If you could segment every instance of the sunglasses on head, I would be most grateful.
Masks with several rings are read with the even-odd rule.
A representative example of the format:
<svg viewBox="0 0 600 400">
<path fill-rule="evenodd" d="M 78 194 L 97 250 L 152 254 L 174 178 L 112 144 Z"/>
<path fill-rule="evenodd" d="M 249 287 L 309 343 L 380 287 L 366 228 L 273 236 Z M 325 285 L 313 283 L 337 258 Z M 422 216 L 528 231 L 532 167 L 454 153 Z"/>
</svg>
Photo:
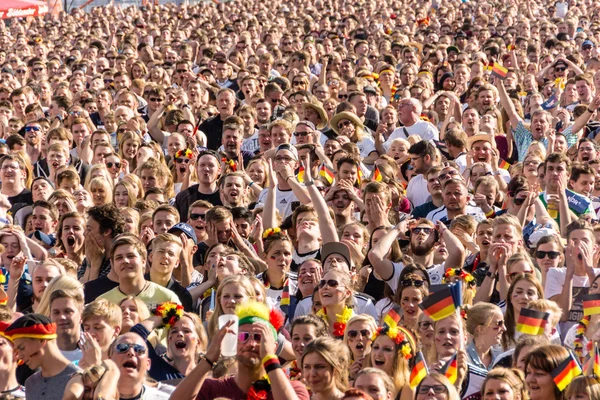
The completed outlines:
<svg viewBox="0 0 600 400">
<path fill-rule="evenodd" d="M 122 354 L 126 353 L 131 348 L 133 348 L 135 352 L 136 353 L 140 355 L 145 354 L 147 350 L 145 346 L 139 344 L 121 343 L 116 345 L 116 349 L 117 353 Z"/>
<path fill-rule="evenodd" d="M 321 280 L 319 283 L 319 288 L 324 288 L 326 285 L 332 288 L 335 288 L 339 286 L 340 284 L 337 280 L 331 279 L 327 280 Z"/>
<path fill-rule="evenodd" d="M 403 287 L 408 287 L 412 286 L 417 287 L 421 287 L 424 285 L 424 281 L 422 280 L 404 279 L 406 280 L 402 280 L 401 283 Z"/>
<path fill-rule="evenodd" d="M 177 158 L 176 161 L 177 164 L 179 164 L 183 163 L 188 164 L 191 160 L 187 158 Z"/>
<path fill-rule="evenodd" d="M 196 220 L 200 219 L 201 220 L 205 220 L 205 218 L 206 214 L 193 213 L 190 215 L 190 219 L 195 221 Z"/>
<path fill-rule="evenodd" d="M 543 251 L 539 250 L 535 252 L 535 255 L 537 259 L 543 259 L 547 256 L 552 260 L 557 259 L 560 255 L 562 253 L 555 251 Z"/>
<path fill-rule="evenodd" d="M 241 343 L 246 343 L 252 336 L 252 339 L 256 342 L 260 343 L 262 338 L 261 334 L 259 333 L 239 332 L 238 335 L 238 341 Z"/>
<path fill-rule="evenodd" d="M 371 336 L 371 332 L 367 329 L 364 329 L 360 330 L 349 330 L 348 333 L 348 338 L 355 339 L 360 333 L 361 337 L 365 337 L 370 338 Z"/>
</svg>

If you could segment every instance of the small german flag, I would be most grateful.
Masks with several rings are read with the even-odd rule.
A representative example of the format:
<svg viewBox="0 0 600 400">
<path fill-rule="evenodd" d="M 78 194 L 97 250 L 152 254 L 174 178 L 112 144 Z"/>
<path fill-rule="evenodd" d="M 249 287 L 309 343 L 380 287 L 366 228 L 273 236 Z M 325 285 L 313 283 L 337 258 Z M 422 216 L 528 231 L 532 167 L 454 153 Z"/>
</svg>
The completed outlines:
<svg viewBox="0 0 600 400">
<path fill-rule="evenodd" d="M 496 76 L 502 80 L 503 80 L 507 77 L 508 69 L 496 62 L 494 62 L 492 69 L 492 75 Z"/>
<path fill-rule="evenodd" d="M 383 180 L 382 174 L 381 173 L 377 166 L 376 165 L 371 178 L 371 181 L 380 182 Z"/>
<path fill-rule="evenodd" d="M 554 382 L 560 391 L 563 391 L 571 382 L 574 378 L 582 374 L 581 368 L 577 362 L 573 357 L 571 353 L 569 353 L 569 356 L 554 369 L 551 374 Z"/>
<path fill-rule="evenodd" d="M 537 335 L 543 334 L 550 315 L 549 313 L 545 312 L 522 308 L 519 315 L 517 323 L 516 330 L 524 334 Z"/>
<path fill-rule="evenodd" d="M 446 287 L 441 290 L 432 294 L 425 298 L 419 306 L 423 311 L 423 312 L 429 316 L 435 321 L 437 321 L 447 317 L 455 313 L 456 307 L 455 301 L 450 287 Z"/>
<path fill-rule="evenodd" d="M 359 186 L 364 178 L 364 174 L 363 176 L 362 170 L 360 166 L 361 165 L 357 165 L 357 183 Z"/>
<path fill-rule="evenodd" d="M 458 376 L 457 373 L 457 353 L 455 353 L 446 364 L 440 371 L 440 373 L 447 377 L 453 385 L 456 381 Z"/>
<path fill-rule="evenodd" d="M 599 349 L 596 345 L 595 348 L 594 354 L 592 359 L 593 365 L 592 369 L 593 373 L 593 374 L 596 378 L 596 379 L 600 378 L 600 347 Z"/>
<path fill-rule="evenodd" d="M 303 166 L 300 166 L 299 171 L 297 175 L 297 178 L 298 182 L 303 183 L 304 183 L 305 169 Z"/>
<path fill-rule="evenodd" d="M 386 315 L 383 320 L 384 324 L 386 324 L 391 327 L 394 327 L 398 325 L 400 321 L 401 317 L 400 316 L 394 308 L 390 309 Z"/>
<path fill-rule="evenodd" d="M 499 163 L 498 167 L 505 170 L 509 170 L 511 166 L 509 163 L 502 159 L 501 159 Z"/>
<path fill-rule="evenodd" d="M 410 378 L 410 387 L 415 389 L 419 384 L 429 373 L 425 360 L 421 352 L 419 352 L 415 355 L 414 365 L 411 371 Z"/>
<path fill-rule="evenodd" d="M 583 306 L 584 316 L 589 316 L 593 315 L 600 314 L 600 294 L 588 294 L 583 297 Z"/>
<path fill-rule="evenodd" d="M 320 168 L 319 171 L 319 175 L 325 179 L 330 185 L 333 183 L 334 179 L 335 176 L 333 171 L 332 171 L 323 163 Z"/>
</svg>

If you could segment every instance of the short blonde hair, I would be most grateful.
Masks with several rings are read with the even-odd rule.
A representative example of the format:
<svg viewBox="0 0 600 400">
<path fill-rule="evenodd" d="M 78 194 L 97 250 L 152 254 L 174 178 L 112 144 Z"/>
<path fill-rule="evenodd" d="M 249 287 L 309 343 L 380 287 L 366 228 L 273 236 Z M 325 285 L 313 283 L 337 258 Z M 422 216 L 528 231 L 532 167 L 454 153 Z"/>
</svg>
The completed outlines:
<svg viewBox="0 0 600 400">
<path fill-rule="evenodd" d="M 99 298 L 86 305 L 83 311 L 81 320 L 83 324 L 87 319 L 95 317 L 103 319 L 112 327 L 121 327 L 122 321 L 122 313 L 119 306 L 103 298 Z"/>
<path fill-rule="evenodd" d="M 155 237 L 152 242 L 152 250 L 156 249 L 159 245 L 166 243 L 175 243 L 181 250 L 183 247 L 182 242 L 180 238 L 177 236 L 173 234 L 169 233 L 164 233 Z"/>
</svg>

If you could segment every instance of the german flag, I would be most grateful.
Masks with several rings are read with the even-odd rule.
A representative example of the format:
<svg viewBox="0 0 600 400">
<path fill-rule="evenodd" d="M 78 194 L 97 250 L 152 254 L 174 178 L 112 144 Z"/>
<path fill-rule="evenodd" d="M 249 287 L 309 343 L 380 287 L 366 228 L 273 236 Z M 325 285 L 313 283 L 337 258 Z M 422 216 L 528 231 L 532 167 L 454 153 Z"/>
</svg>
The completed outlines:
<svg viewBox="0 0 600 400">
<path fill-rule="evenodd" d="M 303 166 L 300 166 L 299 171 L 297 175 L 297 178 L 298 182 L 303 183 L 304 183 L 305 169 Z"/>
<path fill-rule="evenodd" d="M 593 369 L 592 367 L 593 374 L 596 378 L 596 379 L 600 378 L 600 347 L 599 349 L 596 345 L 595 348 L 594 354 L 592 359 L 593 365 Z"/>
<path fill-rule="evenodd" d="M 509 170 L 511 166 L 509 163 L 502 159 L 501 159 L 499 163 L 498 167 L 505 170 Z"/>
<path fill-rule="evenodd" d="M 593 315 L 600 314 L 600 294 L 588 294 L 583 297 L 583 306 L 584 316 L 589 316 Z"/>
<path fill-rule="evenodd" d="M 386 315 L 383 320 L 383 323 L 388 325 L 390 327 L 396 327 L 399 323 L 401 318 L 400 316 L 394 308 L 390 309 Z"/>
<path fill-rule="evenodd" d="M 319 175 L 325 179 L 330 185 L 333 183 L 334 179 L 334 172 L 327 168 L 327 166 L 323 163 L 320 168 L 319 171 Z"/>
<path fill-rule="evenodd" d="M 508 71 L 509 70 L 496 62 L 494 62 L 492 69 L 492 75 L 499 77 L 502 81 L 506 78 Z"/>
<path fill-rule="evenodd" d="M 446 287 L 441 290 L 432 294 L 425 298 L 419 306 L 423 311 L 423 312 L 429 316 L 435 321 L 437 321 L 447 317 L 455 313 L 456 305 L 450 287 Z"/>
<path fill-rule="evenodd" d="M 357 163 L 357 182 L 359 186 L 364 178 L 364 175 L 363 175 L 361 167 Z"/>
<path fill-rule="evenodd" d="M 419 384 L 429 373 L 428 369 L 423 356 L 421 352 L 418 352 L 415 357 L 414 365 L 411 371 L 410 378 L 410 387 L 415 389 Z"/>
<path fill-rule="evenodd" d="M 383 180 L 382 175 L 380 171 L 376 165 L 371 178 L 371 181 L 380 182 Z"/>
<path fill-rule="evenodd" d="M 458 376 L 457 373 L 457 353 L 455 353 L 446 364 L 440 371 L 440 373 L 447 377 L 453 385 L 456 381 Z"/>
<path fill-rule="evenodd" d="M 525 334 L 536 335 L 540 335 L 544 333 L 545 327 L 550 316 L 550 314 L 546 312 L 532 310 L 526 308 L 522 308 L 519 315 L 516 328 L 520 332 Z"/>
<path fill-rule="evenodd" d="M 569 352 L 569 356 L 554 369 L 551 374 L 554 382 L 560 391 L 563 391 L 571 382 L 574 378 L 582 374 L 582 370 L 577 362 Z"/>
</svg>

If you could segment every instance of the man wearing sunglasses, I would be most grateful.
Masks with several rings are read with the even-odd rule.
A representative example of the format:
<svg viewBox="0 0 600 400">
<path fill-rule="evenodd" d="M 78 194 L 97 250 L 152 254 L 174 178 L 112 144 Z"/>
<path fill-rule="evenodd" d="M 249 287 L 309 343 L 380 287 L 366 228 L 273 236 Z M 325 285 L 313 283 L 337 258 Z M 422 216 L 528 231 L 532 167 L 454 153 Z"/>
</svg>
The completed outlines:
<svg viewBox="0 0 600 400">
<path fill-rule="evenodd" d="M 132 332 L 128 332 L 118 337 L 115 341 L 109 352 L 110 358 L 116 365 L 119 370 L 120 375 L 117 387 L 121 398 L 142 399 L 169 399 L 169 395 L 145 384 L 147 372 L 150 370 L 151 360 L 149 359 L 147 345 L 144 339 L 140 336 Z"/>
<path fill-rule="evenodd" d="M 26 152 L 30 159 L 32 163 L 37 162 L 42 156 L 42 142 L 43 134 L 41 125 L 37 121 L 33 121 L 26 124 L 24 128 L 24 135 L 26 142 Z"/>
</svg>

